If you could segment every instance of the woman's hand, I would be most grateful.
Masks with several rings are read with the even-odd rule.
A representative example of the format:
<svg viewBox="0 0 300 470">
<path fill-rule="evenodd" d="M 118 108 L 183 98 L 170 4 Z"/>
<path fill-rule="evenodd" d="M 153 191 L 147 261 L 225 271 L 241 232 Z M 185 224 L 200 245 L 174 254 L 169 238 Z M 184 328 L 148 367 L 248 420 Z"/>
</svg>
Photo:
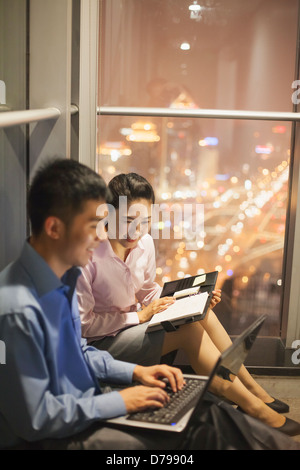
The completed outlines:
<svg viewBox="0 0 300 470">
<path fill-rule="evenodd" d="M 163 297 L 152 302 L 146 307 L 136 313 L 138 314 L 140 323 L 144 323 L 150 320 L 154 314 L 158 313 L 166 309 L 167 307 L 175 302 L 175 299 L 172 297 Z"/>
<path fill-rule="evenodd" d="M 221 300 L 221 290 L 219 289 L 217 289 L 212 292 L 213 295 L 210 304 L 210 309 L 213 309 Z"/>
</svg>

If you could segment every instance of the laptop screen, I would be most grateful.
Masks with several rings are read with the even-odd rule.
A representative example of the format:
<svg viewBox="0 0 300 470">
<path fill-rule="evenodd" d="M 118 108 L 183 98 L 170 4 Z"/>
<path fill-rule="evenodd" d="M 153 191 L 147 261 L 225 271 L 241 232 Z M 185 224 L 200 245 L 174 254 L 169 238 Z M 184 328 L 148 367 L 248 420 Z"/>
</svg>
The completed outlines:
<svg viewBox="0 0 300 470">
<path fill-rule="evenodd" d="M 243 363 L 244 363 L 262 325 L 266 317 L 267 316 L 262 316 L 256 321 L 239 336 L 236 340 L 221 356 L 221 360 L 217 366 L 216 375 L 226 380 L 230 380 L 232 382 L 237 375 Z"/>
</svg>

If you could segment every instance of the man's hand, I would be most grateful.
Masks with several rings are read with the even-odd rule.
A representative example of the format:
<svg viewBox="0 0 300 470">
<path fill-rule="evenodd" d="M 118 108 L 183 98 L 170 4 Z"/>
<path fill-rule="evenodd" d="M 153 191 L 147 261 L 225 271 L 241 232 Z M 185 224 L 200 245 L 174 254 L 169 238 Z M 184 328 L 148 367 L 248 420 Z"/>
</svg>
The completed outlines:
<svg viewBox="0 0 300 470">
<path fill-rule="evenodd" d="M 158 365 L 147 367 L 137 365 L 134 370 L 133 375 L 133 380 L 140 382 L 145 385 L 152 387 L 158 387 L 162 388 L 162 389 L 166 387 L 166 382 L 161 379 L 167 379 L 173 391 L 181 390 L 184 385 L 184 379 L 181 370 L 177 368 L 161 364 L 163 365 Z"/>
<path fill-rule="evenodd" d="M 144 323 L 150 320 L 155 314 L 164 310 L 170 305 L 176 301 L 173 297 L 164 297 L 153 301 L 148 306 L 143 308 L 142 310 L 137 312 L 138 314 L 140 323 Z"/>
<path fill-rule="evenodd" d="M 162 408 L 169 400 L 168 394 L 164 390 L 167 383 L 161 379 L 167 379 L 171 387 L 174 392 L 181 389 L 184 385 L 184 379 L 181 370 L 167 365 L 158 365 L 147 367 L 137 365 L 134 370 L 133 375 L 133 381 L 141 382 L 144 385 L 127 388 L 119 392 L 124 400 L 126 407 L 128 413 L 145 410 L 150 407 Z"/>
<path fill-rule="evenodd" d="M 168 402 L 169 398 L 165 391 L 158 387 L 147 387 L 142 385 L 140 386 L 130 387 L 122 390 L 119 392 L 124 400 L 127 412 L 131 413 L 144 410 L 151 407 L 156 408 L 161 408 Z"/>
</svg>

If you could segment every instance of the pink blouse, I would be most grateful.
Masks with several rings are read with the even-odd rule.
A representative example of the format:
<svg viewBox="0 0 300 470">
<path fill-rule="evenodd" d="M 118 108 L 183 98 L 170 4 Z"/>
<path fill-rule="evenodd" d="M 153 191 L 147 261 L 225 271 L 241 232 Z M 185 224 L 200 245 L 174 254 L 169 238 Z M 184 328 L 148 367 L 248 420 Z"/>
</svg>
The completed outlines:
<svg viewBox="0 0 300 470">
<path fill-rule="evenodd" d="M 82 335 L 90 341 L 102 338 L 106 336 L 114 336 L 120 331 L 127 327 L 139 324 L 139 319 L 137 313 L 140 304 L 147 305 L 160 296 L 161 288 L 155 281 L 156 274 L 155 251 L 153 239 L 148 233 L 138 241 L 137 247 L 133 248 L 124 262 L 115 254 L 108 240 L 100 242 L 87 265 L 82 269 L 82 273 L 77 282 L 77 291 L 82 327 Z"/>
</svg>

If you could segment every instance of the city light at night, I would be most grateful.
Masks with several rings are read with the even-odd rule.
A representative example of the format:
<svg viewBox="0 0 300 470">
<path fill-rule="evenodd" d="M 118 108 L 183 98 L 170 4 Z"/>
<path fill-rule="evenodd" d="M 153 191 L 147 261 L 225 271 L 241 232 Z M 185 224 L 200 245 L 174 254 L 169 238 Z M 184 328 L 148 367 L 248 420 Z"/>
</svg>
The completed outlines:
<svg viewBox="0 0 300 470">
<path fill-rule="evenodd" d="M 267 313 L 269 317 L 270 333 L 278 334 L 281 297 L 284 285 L 283 268 L 286 221 L 289 194 L 291 123 L 281 121 L 175 117 L 166 112 L 195 109 L 206 110 L 292 111 L 291 95 L 299 92 L 293 88 L 295 51 L 282 46 L 289 43 L 294 44 L 297 33 L 297 23 L 293 8 L 287 9 L 286 2 L 277 2 L 272 11 L 265 11 L 262 1 L 256 8 L 251 2 L 235 2 L 231 9 L 226 2 L 219 2 L 218 7 L 206 2 L 177 0 L 162 2 L 153 1 L 153 9 L 149 8 L 149 0 L 131 0 L 135 8 L 131 13 L 145 33 L 145 41 L 137 40 L 138 32 L 129 29 L 121 17 L 112 23 L 109 14 L 111 3 L 107 2 L 107 16 L 103 16 L 101 43 L 107 55 L 103 57 L 99 80 L 101 92 L 99 106 L 118 106 L 165 110 L 167 115 L 149 115 L 143 112 L 131 116 L 98 116 L 98 149 L 104 149 L 106 141 L 123 141 L 131 155 L 97 152 L 97 168 L 107 182 L 120 172 L 136 172 L 147 178 L 155 190 L 156 203 L 166 211 L 177 205 L 183 210 L 185 205 L 203 205 L 203 225 L 197 238 L 193 230 L 193 218 L 179 222 L 171 217 L 153 221 L 157 264 L 156 281 L 161 285 L 166 281 L 215 270 L 219 272 L 218 285 L 222 290 L 222 305 L 232 322 L 229 326 L 232 330 L 260 314 Z M 117 47 L 110 39 L 113 33 L 121 36 Z M 107 24 L 111 29 L 107 35 Z"/>
</svg>

